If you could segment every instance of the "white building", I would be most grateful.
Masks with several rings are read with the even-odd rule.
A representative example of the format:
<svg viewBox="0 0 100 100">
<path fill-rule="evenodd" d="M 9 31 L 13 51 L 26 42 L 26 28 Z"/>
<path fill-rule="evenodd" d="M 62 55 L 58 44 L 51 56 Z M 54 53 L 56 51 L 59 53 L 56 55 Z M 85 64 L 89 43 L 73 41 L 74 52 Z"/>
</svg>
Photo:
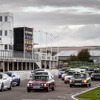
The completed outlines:
<svg viewBox="0 0 100 100">
<path fill-rule="evenodd" d="M 13 14 L 8 12 L 4 13 L 0 13 L 0 50 L 13 50 Z"/>
</svg>

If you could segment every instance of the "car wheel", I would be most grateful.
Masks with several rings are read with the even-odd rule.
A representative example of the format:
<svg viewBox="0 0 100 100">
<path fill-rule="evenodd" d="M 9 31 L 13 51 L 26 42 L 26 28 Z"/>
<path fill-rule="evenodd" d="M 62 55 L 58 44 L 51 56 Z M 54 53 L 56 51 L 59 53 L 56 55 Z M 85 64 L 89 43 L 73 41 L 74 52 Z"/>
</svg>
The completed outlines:
<svg viewBox="0 0 100 100">
<path fill-rule="evenodd" d="M 89 84 L 86 84 L 86 87 L 89 87 Z"/>
<path fill-rule="evenodd" d="M 20 86 L 20 81 L 19 79 L 17 86 Z"/>
<path fill-rule="evenodd" d="M 91 87 L 91 83 L 89 83 L 89 87 Z"/>
<path fill-rule="evenodd" d="M 0 91 L 3 92 L 4 85 L 2 84 L 1 86 L 1 90 Z"/>
<path fill-rule="evenodd" d="M 27 92 L 31 92 L 31 90 L 29 89 L 27 89 Z"/>
<path fill-rule="evenodd" d="M 9 90 L 13 89 L 12 88 L 12 83 L 10 83 L 10 85 L 8 89 Z"/>
<path fill-rule="evenodd" d="M 56 86 L 54 84 L 54 88 L 53 86 L 52 91 L 55 91 Z"/>
<path fill-rule="evenodd" d="M 90 79 L 93 81 L 94 81 L 94 79 Z"/>
<path fill-rule="evenodd" d="M 46 91 L 49 92 L 50 90 L 50 88 L 49 85 Z"/>
<path fill-rule="evenodd" d="M 70 88 L 71 87 L 74 85 L 70 84 Z"/>
</svg>

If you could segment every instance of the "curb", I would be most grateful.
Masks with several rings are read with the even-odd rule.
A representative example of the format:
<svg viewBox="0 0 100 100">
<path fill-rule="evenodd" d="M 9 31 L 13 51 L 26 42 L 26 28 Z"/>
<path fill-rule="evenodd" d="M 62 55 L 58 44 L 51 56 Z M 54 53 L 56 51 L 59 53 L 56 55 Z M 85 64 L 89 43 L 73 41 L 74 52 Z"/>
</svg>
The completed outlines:
<svg viewBox="0 0 100 100">
<path fill-rule="evenodd" d="M 76 98 L 76 96 L 89 91 L 94 89 L 100 87 L 100 84 L 96 85 L 95 87 L 88 89 L 86 89 L 86 90 L 79 93 L 77 93 L 71 96 L 71 98 L 75 100 L 80 100 Z"/>
</svg>

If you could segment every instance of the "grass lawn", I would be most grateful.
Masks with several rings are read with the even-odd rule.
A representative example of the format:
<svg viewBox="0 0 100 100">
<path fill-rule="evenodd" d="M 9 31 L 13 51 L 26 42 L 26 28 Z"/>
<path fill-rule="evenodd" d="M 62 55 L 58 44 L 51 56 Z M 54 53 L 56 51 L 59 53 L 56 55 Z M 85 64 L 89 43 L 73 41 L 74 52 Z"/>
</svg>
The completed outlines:
<svg viewBox="0 0 100 100">
<path fill-rule="evenodd" d="M 76 97 L 81 98 L 92 100 L 100 100 L 100 87 L 95 89 L 94 89 L 85 93 L 81 94 Z"/>
</svg>

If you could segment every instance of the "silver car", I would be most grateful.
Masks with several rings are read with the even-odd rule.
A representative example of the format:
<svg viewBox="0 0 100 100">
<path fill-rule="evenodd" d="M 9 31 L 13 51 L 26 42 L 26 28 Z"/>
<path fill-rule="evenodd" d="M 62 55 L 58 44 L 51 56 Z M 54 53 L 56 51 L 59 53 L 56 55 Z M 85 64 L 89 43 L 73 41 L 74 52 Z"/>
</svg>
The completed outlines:
<svg viewBox="0 0 100 100">
<path fill-rule="evenodd" d="M 4 73 L 0 73 L 0 90 L 3 91 L 5 89 L 11 90 L 12 88 L 12 80 L 8 75 Z"/>
</svg>

